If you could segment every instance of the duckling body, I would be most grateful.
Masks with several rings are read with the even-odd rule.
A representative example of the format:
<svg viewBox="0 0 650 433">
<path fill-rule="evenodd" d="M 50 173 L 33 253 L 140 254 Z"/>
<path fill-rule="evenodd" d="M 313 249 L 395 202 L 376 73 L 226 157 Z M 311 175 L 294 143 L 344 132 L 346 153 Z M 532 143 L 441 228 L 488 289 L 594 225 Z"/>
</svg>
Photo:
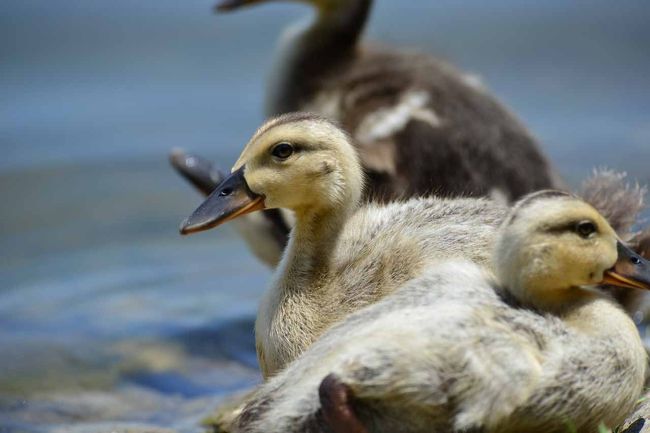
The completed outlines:
<svg viewBox="0 0 650 433">
<path fill-rule="evenodd" d="M 596 432 L 600 423 L 613 427 L 619 424 L 635 405 L 643 387 L 647 357 L 635 326 L 622 309 L 605 292 L 579 288 L 599 284 L 625 260 L 610 228 L 587 205 L 566 201 L 568 212 L 552 210 L 533 225 L 530 211 L 516 208 L 505 222 L 511 237 L 500 234 L 497 241 L 496 277 L 488 270 L 466 260 L 438 263 L 382 300 L 355 313 L 329 331 L 292 364 L 261 387 L 245 407 L 235 424 L 237 432 L 346 432 L 332 423 L 331 407 L 322 406 L 333 377 L 344 385 L 351 398 L 348 409 L 358 420 L 353 433 L 378 432 L 567 432 Z M 571 221 L 576 217 L 596 222 L 596 235 L 576 235 Z M 545 200 L 541 207 L 554 207 L 553 200 Z M 496 278 L 507 280 L 514 288 L 496 282 Z M 647 289 L 649 281 L 646 269 L 643 284 Z M 568 257 L 573 259 L 569 266 L 564 266 Z"/>
</svg>

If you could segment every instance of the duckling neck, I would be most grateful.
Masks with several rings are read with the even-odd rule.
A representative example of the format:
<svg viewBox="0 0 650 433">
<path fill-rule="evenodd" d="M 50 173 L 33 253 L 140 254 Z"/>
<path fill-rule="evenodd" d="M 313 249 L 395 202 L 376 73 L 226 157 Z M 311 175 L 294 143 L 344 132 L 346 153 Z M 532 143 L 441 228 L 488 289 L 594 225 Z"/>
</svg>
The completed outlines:
<svg viewBox="0 0 650 433">
<path fill-rule="evenodd" d="M 362 32 L 373 0 L 349 0 L 341 2 L 339 7 L 319 7 L 316 19 L 307 25 L 302 22 L 295 26 L 291 26 L 283 36 L 280 46 L 280 53 L 276 58 L 276 64 L 273 69 L 268 89 L 267 115 L 275 115 L 298 110 L 301 104 L 316 91 L 319 83 L 323 77 L 353 58 L 358 40 Z"/>
<path fill-rule="evenodd" d="M 338 238 L 347 219 L 352 211 L 351 209 L 332 209 L 318 212 L 308 211 L 296 211 L 296 222 L 291 234 L 286 254 L 281 263 L 280 272 L 283 277 L 280 282 L 280 290 L 287 294 L 296 293 L 309 290 L 313 290 L 316 282 L 319 278 L 324 277 L 327 273 Z"/>
<path fill-rule="evenodd" d="M 630 339 L 629 344 L 638 343 L 638 333 L 633 322 L 629 317 L 608 295 L 595 292 L 587 292 L 583 289 L 578 288 L 547 291 L 545 295 L 527 299 L 527 304 L 532 305 L 541 311 L 549 312 L 561 318 L 570 328 L 587 335 L 598 336 L 616 335 L 617 338 Z"/>
<path fill-rule="evenodd" d="M 321 324 L 318 318 L 327 302 L 326 280 L 338 238 L 343 230 L 346 219 L 354 209 L 350 208 L 345 210 L 331 210 L 318 212 L 296 211 L 296 222 L 291 232 L 289 242 L 277 271 L 275 283 L 263 298 L 256 323 L 256 341 L 260 363 L 264 376 L 268 377 L 283 367 L 311 344 L 321 330 Z"/>
</svg>

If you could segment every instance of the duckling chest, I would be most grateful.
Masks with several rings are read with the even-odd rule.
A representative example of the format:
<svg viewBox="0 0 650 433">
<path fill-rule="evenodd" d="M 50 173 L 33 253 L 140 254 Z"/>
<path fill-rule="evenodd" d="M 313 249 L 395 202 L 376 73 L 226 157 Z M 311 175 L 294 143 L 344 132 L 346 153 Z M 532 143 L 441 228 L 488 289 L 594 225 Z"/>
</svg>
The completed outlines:
<svg viewBox="0 0 650 433">
<path fill-rule="evenodd" d="M 278 293 L 272 290 L 263 299 L 256 322 L 256 347 L 258 358 L 263 375 L 266 378 L 274 374 L 300 355 L 319 336 L 332 320 L 336 320 L 336 314 L 331 312 L 322 300 L 315 299 L 313 295 L 301 293 Z"/>
</svg>

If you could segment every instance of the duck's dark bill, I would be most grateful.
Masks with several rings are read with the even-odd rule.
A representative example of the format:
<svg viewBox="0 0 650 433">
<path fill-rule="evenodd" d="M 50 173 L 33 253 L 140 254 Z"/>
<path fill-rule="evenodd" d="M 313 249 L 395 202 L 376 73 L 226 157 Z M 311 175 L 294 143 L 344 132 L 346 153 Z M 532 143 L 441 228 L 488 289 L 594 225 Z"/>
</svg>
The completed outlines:
<svg viewBox="0 0 650 433">
<path fill-rule="evenodd" d="M 619 241 L 617 246 L 618 252 L 618 259 L 613 268 L 605 272 L 603 283 L 614 286 L 620 287 L 650 290 L 650 262 L 639 255 Z"/>
<path fill-rule="evenodd" d="M 234 10 L 240 8 L 240 7 L 262 2 L 264 0 L 223 0 L 217 4 L 214 9 L 219 12 L 224 12 Z"/>
<path fill-rule="evenodd" d="M 254 193 L 249 189 L 244 177 L 244 166 L 226 178 L 207 198 L 181 225 L 180 230 L 181 234 L 189 234 L 210 229 L 238 217 L 251 212 L 264 209 L 264 200 L 262 196 Z"/>
</svg>

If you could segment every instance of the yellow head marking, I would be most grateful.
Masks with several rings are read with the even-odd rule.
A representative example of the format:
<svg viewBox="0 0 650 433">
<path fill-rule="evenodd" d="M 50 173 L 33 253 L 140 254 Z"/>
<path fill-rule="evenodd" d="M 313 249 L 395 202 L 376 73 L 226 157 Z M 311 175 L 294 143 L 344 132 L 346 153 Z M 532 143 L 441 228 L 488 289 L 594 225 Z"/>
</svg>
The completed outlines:
<svg viewBox="0 0 650 433">
<path fill-rule="evenodd" d="M 545 196 L 541 194 L 524 200 L 513 208 L 511 215 L 502 228 L 495 252 L 495 270 L 501 281 L 520 299 L 531 304 L 543 305 L 560 303 L 583 293 L 579 288 L 603 282 L 604 272 L 617 263 L 617 236 L 605 219 L 593 208 L 579 199 L 566 195 Z"/>
</svg>

